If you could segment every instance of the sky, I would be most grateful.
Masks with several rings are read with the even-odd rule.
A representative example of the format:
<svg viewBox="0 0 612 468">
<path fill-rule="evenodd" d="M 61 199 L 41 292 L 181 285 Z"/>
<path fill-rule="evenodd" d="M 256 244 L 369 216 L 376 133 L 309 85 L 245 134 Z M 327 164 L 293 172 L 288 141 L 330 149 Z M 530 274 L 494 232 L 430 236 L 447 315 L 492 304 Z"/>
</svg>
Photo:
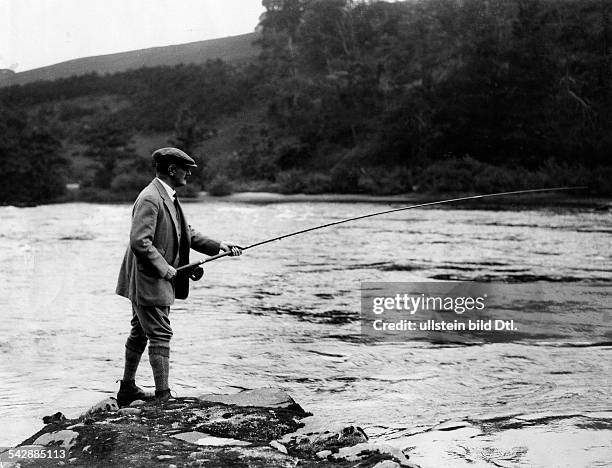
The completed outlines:
<svg viewBox="0 0 612 468">
<path fill-rule="evenodd" d="M 0 0 L 0 69 L 9 68 L 18 72 L 53 64 L 72 59 L 166 45 L 186 43 L 253 32 L 264 9 L 260 0 Z"/>
</svg>

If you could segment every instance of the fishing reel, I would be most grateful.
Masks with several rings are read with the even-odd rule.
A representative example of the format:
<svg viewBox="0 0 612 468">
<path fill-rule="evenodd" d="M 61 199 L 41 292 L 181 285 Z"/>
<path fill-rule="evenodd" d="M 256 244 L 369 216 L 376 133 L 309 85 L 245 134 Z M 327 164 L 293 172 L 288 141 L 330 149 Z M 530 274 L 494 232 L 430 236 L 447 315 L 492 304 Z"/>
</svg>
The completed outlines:
<svg viewBox="0 0 612 468">
<path fill-rule="evenodd" d="M 190 279 L 194 281 L 198 281 L 203 277 L 204 271 L 202 267 L 198 266 L 197 266 L 190 271 L 189 275 Z"/>
</svg>

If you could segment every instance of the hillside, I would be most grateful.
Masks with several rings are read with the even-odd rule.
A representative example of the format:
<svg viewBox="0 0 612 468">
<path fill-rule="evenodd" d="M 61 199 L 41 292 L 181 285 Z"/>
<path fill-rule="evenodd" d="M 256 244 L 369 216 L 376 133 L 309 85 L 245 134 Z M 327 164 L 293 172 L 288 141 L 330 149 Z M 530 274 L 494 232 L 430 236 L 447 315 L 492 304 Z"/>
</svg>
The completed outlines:
<svg viewBox="0 0 612 468">
<path fill-rule="evenodd" d="M 612 140 L 612 27 L 612 3 L 595 0 L 540 1 L 478 0 L 463 3 L 447 0 L 360 3 L 347 0 L 296 1 L 262 16 L 257 34 L 118 55 L 95 74 L 95 68 L 82 68 L 83 75 L 0 88 L 0 203 L 48 200 L 63 196 L 65 183 L 79 184 L 78 200 L 131 200 L 151 176 L 150 152 L 161 145 L 176 145 L 199 161 L 190 188 L 204 187 L 217 195 L 235 190 L 276 190 L 288 193 L 365 193 L 385 195 L 411 192 L 482 193 L 538 187 L 570 185 L 588 186 L 592 194 L 610 195 Z"/>
<path fill-rule="evenodd" d="M 44 80 L 53 80 L 95 72 L 101 75 L 120 72 L 144 67 L 167 66 L 172 66 L 180 64 L 201 64 L 209 60 L 218 58 L 232 64 L 244 63 L 255 58 L 259 52 L 259 47 L 252 43 L 258 38 L 258 33 L 251 33 L 241 35 L 177 45 L 158 47 L 105 55 L 81 58 L 18 73 L 0 73 L 0 87 L 18 84 L 24 84 Z"/>
</svg>

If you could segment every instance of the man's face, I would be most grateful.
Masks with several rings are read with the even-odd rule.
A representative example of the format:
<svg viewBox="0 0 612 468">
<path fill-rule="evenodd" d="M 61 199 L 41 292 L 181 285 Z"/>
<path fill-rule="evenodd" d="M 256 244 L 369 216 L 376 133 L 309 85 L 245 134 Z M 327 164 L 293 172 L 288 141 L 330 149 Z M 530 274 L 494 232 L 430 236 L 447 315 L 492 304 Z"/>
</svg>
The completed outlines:
<svg viewBox="0 0 612 468">
<path fill-rule="evenodd" d="M 186 185 L 187 183 L 186 177 L 191 175 L 191 171 L 189 167 L 178 164 L 172 164 L 169 168 L 168 173 L 175 187 L 180 187 Z"/>
</svg>

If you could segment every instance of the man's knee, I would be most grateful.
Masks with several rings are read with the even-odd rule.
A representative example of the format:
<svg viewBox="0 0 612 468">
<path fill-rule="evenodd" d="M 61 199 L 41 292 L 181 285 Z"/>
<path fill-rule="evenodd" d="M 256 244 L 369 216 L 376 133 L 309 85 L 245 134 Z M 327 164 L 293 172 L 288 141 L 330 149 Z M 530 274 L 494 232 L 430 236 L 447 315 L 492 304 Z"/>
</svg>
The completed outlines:
<svg viewBox="0 0 612 468">
<path fill-rule="evenodd" d="M 133 309 L 138 321 L 138 327 L 133 327 L 133 332 L 135 328 L 142 330 L 142 334 L 148 338 L 150 347 L 155 346 L 169 347 L 169 343 L 173 334 L 170 323 L 169 316 L 169 306 L 140 306 L 134 305 Z"/>
<path fill-rule="evenodd" d="M 156 330 L 156 333 L 148 336 L 149 340 L 149 350 L 154 349 L 162 348 L 169 349 L 170 345 L 170 341 L 172 337 L 173 333 L 171 329 L 164 330 Z"/>
<path fill-rule="evenodd" d="M 143 353 L 146 347 L 148 340 L 146 336 L 142 335 L 137 337 L 129 336 L 126 342 L 125 347 L 130 350 L 136 353 L 141 354 Z"/>
</svg>

